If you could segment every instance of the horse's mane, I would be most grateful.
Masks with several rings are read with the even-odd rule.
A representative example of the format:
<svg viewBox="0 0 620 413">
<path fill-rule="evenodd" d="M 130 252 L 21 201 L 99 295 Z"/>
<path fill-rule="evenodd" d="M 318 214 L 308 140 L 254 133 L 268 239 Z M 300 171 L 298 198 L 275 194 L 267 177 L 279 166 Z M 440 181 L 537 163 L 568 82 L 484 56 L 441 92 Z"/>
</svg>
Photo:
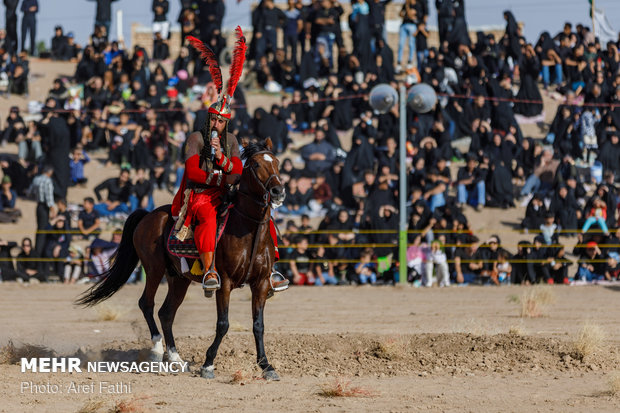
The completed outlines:
<svg viewBox="0 0 620 413">
<path fill-rule="evenodd" d="M 243 150 L 241 157 L 241 159 L 245 161 L 251 158 L 256 154 L 260 152 L 271 152 L 266 143 L 267 142 L 261 142 L 259 143 L 251 143 L 246 147 Z"/>
</svg>

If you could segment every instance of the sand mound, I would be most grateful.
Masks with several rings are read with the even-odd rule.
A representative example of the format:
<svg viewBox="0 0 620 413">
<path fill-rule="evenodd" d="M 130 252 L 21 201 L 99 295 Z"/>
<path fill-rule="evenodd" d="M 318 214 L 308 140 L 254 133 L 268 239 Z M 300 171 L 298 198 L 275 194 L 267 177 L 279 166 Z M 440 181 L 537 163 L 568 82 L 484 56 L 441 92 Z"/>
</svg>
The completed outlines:
<svg viewBox="0 0 620 413">
<path fill-rule="evenodd" d="M 504 334 L 480 336 L 462 333 L 449 334 L 428 334 L 393 336 L 365 334 L 270 334 L 266 339 L 267 354 L 271 362 L 280 373 L 294 377 L 359 376 L 393 376 L 415 374 L 427 375 L 432 374 L 466 375 L 472 372 L 521 372 L 541 370 L 550 371 L 582 371 L 597 370 L 612 371 L 620 367 L 618 349 L 609 349 L 580 361 L 571 357 L 573 351 L 571 343 L 548 338 Z M 227 374 L 246 368 L 255 359 L 254 340 L 252 334 L 240 333 L 226 336 L 222 343 L 216 362 L 216 369 Z M 190 362 L 190 366 L 196 369 L 203 363 L 205 352 L 211 342 L 211 337 L 182 337 L 177 339 L 177 347 L 182 357 Z M 102 355 L 115 354 L 117 359 L 133 360 L 147 344 L 139 341 L 109 342 L 101 351 Z"/>
</svg>

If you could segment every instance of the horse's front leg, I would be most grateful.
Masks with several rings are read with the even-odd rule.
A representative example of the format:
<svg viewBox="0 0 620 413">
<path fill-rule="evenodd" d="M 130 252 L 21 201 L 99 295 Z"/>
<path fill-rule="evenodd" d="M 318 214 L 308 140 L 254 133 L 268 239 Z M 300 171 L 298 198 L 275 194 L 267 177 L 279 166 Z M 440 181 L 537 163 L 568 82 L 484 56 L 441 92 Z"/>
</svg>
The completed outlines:
<svg viewBox="0 0 620 413">
<path fill-rule="evenodd" d="M 270 286 L 269 279 L 267 276 L 259 285 L 252 288 L 252 302 L 253 324 L 253 332 L 255 340 L 257 353 L 257 362 L 263 373 L 263 377 L 267 380 L 279 381 L 280 379 L 274 368 L 269 364 L 264 347 L 264 325 L 263 316 L 265 303 Z"/>
<path fill-rule="evenodd" d="M 206 359 L 204 364 L 201 368 L 201 377 L 209 379 L 215 379 L 213 363 L 218 351 L 219 346 L 229 327 L 228 315 L 229 303 L 231 288 L 228 277 L 223 277 L 222 287 L 216 292 L 217 312 L 217 316 L 216 335 L 213 342 L 206 353 Z"/>
</svg>

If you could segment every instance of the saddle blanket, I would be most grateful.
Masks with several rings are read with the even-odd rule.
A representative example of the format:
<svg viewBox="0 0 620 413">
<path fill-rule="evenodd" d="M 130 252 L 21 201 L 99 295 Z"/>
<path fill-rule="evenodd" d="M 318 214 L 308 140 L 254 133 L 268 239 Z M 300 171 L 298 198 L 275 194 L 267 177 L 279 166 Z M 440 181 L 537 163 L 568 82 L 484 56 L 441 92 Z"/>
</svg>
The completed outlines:
<svg viewBox="0 0 620 413">
<path fill-rule="evenodd" d="M 179 240 L 176 236 L 177 232 L 173 226 L 170 232 L 167 242 L 167 248 L 170 254 L 178 257 L 182 257 L 194 259 L 199 259 L 199 253 L 194 242 L 194 238 L 187 239 L 183 241 Z M 219 241 L 224 231 L 226 223 L 228 218 L 228 214 L 226 214 L 220 223 L 220 227 L 218 233 L 218 237 L 217 241 Z"/>
</svg>

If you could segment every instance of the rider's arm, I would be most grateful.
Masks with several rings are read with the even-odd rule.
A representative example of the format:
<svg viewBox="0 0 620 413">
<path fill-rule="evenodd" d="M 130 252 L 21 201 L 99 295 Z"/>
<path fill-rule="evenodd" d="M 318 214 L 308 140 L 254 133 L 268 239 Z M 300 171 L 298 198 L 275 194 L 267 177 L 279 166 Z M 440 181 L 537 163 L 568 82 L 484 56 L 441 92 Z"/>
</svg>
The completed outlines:
<svg viewBox="0 0 620 413">
<path fill-rule="evenodd" d="M 200 156 L 197 154 L 188 158 L 185 163 L 185 166 L 187 177 L 190 180 L 199 183 L 206 183 L 207 175 L 205 171 L 201 169 L 199 165 L 200 161 Z"/>
<path fill-rule="evenodd" d="M 229 158 L 223 154 L 220 158 L 215 161 L 220 168 L 227 174 L 236 175 L 240 175 L 243 169 L 243 165 L 240 156 L 239 146 L 236 138 L 233 134 L 229 133 L 227 135 L 227 139 L 230 143 L 231 147 L 231 157 Z"/>
</svg>

